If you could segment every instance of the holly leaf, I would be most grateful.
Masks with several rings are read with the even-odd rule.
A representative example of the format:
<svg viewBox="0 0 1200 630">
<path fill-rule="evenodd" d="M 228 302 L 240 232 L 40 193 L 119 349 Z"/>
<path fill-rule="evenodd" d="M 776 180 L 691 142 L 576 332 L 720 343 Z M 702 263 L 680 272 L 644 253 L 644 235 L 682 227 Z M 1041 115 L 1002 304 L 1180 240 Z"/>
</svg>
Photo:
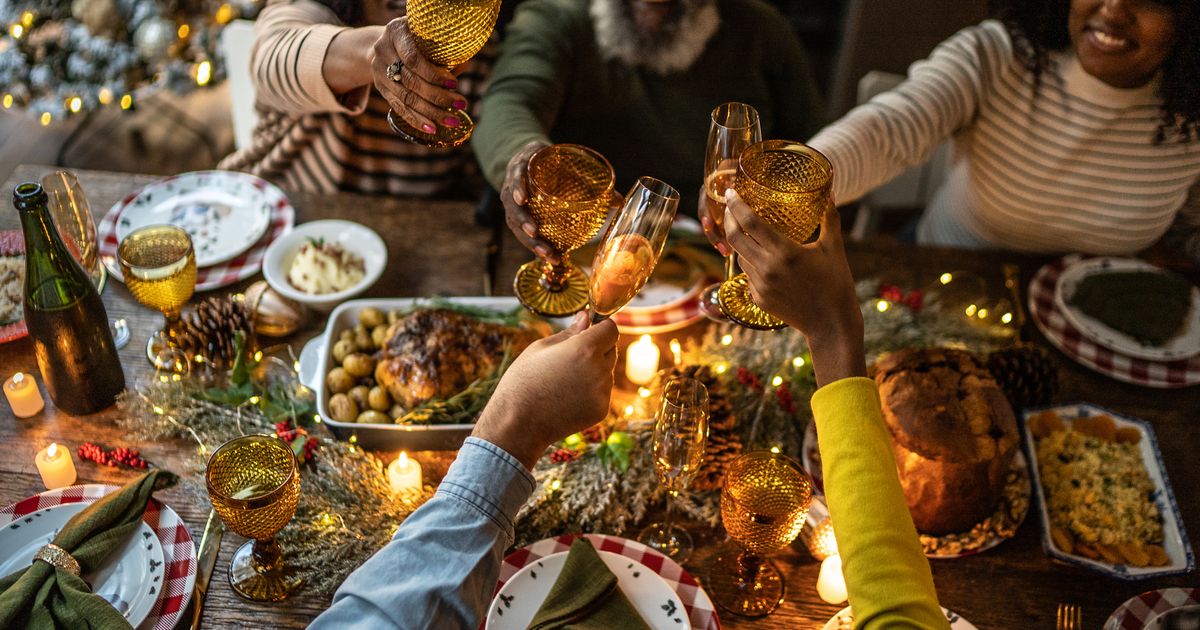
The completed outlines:
<svg viewBox="0 0 1200 630">
<path fill-rule="evenodd" d="M 249 382 L 227 388 L 209 388 L 203 391 L 200 397 L 204 400 L 218 404 L 232 406 L 238 406 L 244 404 L 250 397 L 254 395 L 254 388 Z"/>
<path fill-rule="evenodd" d="M 290 442 L 290 447 L 296 457 L 300 463 L 305 463 L 304 450 L 304 445 L 309 437 L 305 434 L 300 434 L 299 431 L 295 438 Z"/>
<path fill-rule="evenodd" d="M 602 464 L 607 468 L 616 468 L 623 473 L 627 471 L 631 463 L 628 449 L 620 447 L 616 447 L 606 444 L 602 444 L 596 448 L 595 453 Z"/>
</svg>

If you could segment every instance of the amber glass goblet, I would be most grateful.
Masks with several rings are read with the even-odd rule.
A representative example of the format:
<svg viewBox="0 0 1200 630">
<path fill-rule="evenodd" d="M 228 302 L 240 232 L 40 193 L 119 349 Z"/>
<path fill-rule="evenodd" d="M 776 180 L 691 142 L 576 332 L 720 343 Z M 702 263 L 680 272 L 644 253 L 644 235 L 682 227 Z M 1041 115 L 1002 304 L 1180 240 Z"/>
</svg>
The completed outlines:
<svg viewBox="0 0 1200 630">
<path fill-rule="evenodd" d="M 614 174 L 607 160 L 597 152 L 584 146 L 568 144 L 555 144 L 540 149 L 529 159 L 527 171 L 528 208 L 538 226 L 538 235 L 550 243 L 562 258 L 558 265 L 536 259 L 518 269 L 513 289 L 524 306 L 538 315 L 550 317 L 567 316 L 586 308 L 589 298 L 588 276 L 570 262 L 570 253 L 593 238 L 603 226 L 608 214 L 614 183 Z"/>
<path fill-rule="evenodd" d="M 755 108 L 744 103 L 730 102 L 719 106 L 712 111 L 710 129 L 706 147 L 704 187 L 710 216 L 718 226 L 723 228 L 725 209 L 725 191 L 734 186 L 739 158 L 745 149 L 761 141 L 761 128 L 758 114 Z M 727 322 L 728 318 L 720 308 L 719 291 L 722 283 L 718 282 L 704 288 L 699 299 L 701 312 L 712 321 Z M 732 253 L 725 257 L 725 281 L 731 280 L 736 274 L 736 254 Z"/>
<path fill-rule="evenodd" d="M 451 68 L 464 64 L 480 51 L 491 36 L 501 4 L 500 0 L 408 0 L 407 7 L 408 26 L 416 38 L 419 51 L 433 63 Z M 409 141 L 431 147 L 456 147 L 466 142 L 472 134 L 474 122 L 465 111 L 449 108 L 446 115 L 458 118 L 459 124 L 453 127 L 437 124 L 435 133 L 430 134 L 412 126 L 389 110 L 387 119 L 392 130 Z"/>
<path fill-rule="evenodd" d="M 652 274 L 662 254 L 680 199 L 678 192 L 666 183 L 651 177 L 640 177 L 625 199 L 625 203 L 610 225 L 597 251 L 593 262 L 589 287 L 589 303 L 592 323 L 597 323 L 623 308 L 644 286 Z"/>
<path fill-rule="evenodd" d="M 147 357 L 160 370 L 183 371 L 190 358 L 175 346 L 174 341 L 180 321 L 181 308 L 193 297 L 196 281 L 196 259 L 191 239 L 185 230 L 171 225 L 150 225 L 133 231 L 122 240 L 118 248 L 118 258 L 127 288 L 139 303 L 162 312 L 166 320 L 164 329 L 150 337 L 147 344 Z"/>
<path fill-rule="evenodd" d="M 300 494 L 300 480 L 295 457 L 290 447 L 278 438 L 264 435 L 251 435 L 232 439 L 221 446 L 210 456 L 205 475 L 207 490 L 214 509 L 228 528 L 238 534 L 252 539 L 241 546 L 234 554 L 229 567 L 229 581 L 235 592 L 246 599 L 263 602 L 283 600 L 303 582 L 288 571 L 279 544 L 273 537 L 294 517 Z"/>
<path fill-rule="evenodd" d="M 753 617 L 764 616 L 776 610 L 784 595 L 784 580 L 777 568 L 763 557 L 785 547 L 795 539 L 803 528 L 812 497 L 812 480 L 799 464 L 787 456 L 767 451 L 756 451 L 739 456 L 727 470 L 721 496 L 721 509 L 723 524 L 730 537 L 741 548 L 724 548 L 714 560 L 710 568 L 709 583 L 712 595 L 719 605 L 733 613 Z"/>
<path fill-rule="evenodd" d="M 820 152 L 799 142 L 783 140 L 768 140 L 747 148 L 739 159 L 738 174 L 734 188 L 755 214 L 772 227 L 796 243 L 803 243 L 811 236 L 831 205 L 832 166 Z M 773 330 L 785 327 L 785 323 L 762 309 L 753 301 L 747 276 L 743 273 L 723 283 L 718 294 L 721 309 L 729 319 L 745 327 L 760 330 Z"/>
</svg>

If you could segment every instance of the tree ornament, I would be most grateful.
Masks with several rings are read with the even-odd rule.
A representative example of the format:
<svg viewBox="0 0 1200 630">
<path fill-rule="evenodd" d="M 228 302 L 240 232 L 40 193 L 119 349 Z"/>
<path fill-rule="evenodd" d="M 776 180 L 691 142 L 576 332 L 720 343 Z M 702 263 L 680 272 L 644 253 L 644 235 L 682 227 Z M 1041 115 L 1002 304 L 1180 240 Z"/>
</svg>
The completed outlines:
<svg viewBox="0 0 1200 630">
<path fill-rule="evenodd" d="M 274 290 L 264 281 L 257 281 L 245 291 L 245 302 L 249 310 L 253 315 L 254 326 L 257 333 L 273 337 L 280 337 L 292 334 L 302 326 L 307 319 L 307 313 L 303 305 L 280 294 Z"/>
<path fill-rule="evenodd" d="M 215 367 L 228 367 L 236 357 L 235 336 L 239 331 L 252 341 L 254 330 L 253 321 L 244 301 L 231 296 L 210 296 L 198 303 L 192 311 L 181 318 L 180 328 L 176 337 L 176 343 L 189 357 L 200 356 Z"/>
<path fill-rule="evenodd" d="M 141 58 L 148 62 L 161 59 L 166 57 L 171 45 L 175 43 L 177 35 L 177 27 L 172 21 L 162 17 L 153 17 L 145 20 L 134 32 L 134 43 Z"/>
<path fill-rule="evenodd" d="M 125 23 L 118 6 L 117 0 L 74 0 L 71 4 L 71 15 L 84 24 L 92 35 L 115 41 L 125 38 Z"/>
<path fill-rule="evenodd" d="M 988 356 L 987 367 L 1004 392 L 1015 412 L 1019 413 L 1022 408 L 1048 404 L 1057 390 L 1058 378 L 1058 366 L 1047 350 L 1035 344 L 1022 342 L 1011 347 L 995 351 Z"/>
</svg>

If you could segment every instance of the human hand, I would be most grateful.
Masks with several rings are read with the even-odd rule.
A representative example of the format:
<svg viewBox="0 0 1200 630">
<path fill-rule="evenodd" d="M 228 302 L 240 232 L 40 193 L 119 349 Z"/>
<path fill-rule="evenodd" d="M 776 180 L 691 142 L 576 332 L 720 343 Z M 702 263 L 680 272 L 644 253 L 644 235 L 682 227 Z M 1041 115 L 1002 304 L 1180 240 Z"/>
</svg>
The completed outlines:
<svg viewBox="0 0 1200 630">
<path fill-rule="evenodd" d="M 467 106 L 466 98 L 454 90 L 457 86 L 457 78 L 450 71 L 429 61 L 420 53 L 414 36 L 408 26 L 407 16 L 389 21 L 373 46 L 372 75 L 375 87 L 391 106 L 394 113 L 414 128 L 429 134 L 437 133 L 436 125 L 455 127 L 459 125 L 459 119 L 450 113 L 448 109 L 464 110 Z M 389 67 L 398 62 L 400 66 L 399 72 L 389 73 Z"/>
<path fill-rule="evenodd" d="M 608 319 L 589 327 L 587 313 L 579 313 L 569 328 L 532 344 L 508 368 L 476 424 L 473 435 L 501 447 L 531 469 L 550 444 L 601 421 L 608 412 L 614 377 L 618 333 L 614 323 Z"/>
<path fill-rule="evenodd" d="M 528 162 L 537 151 L 548 145 L 544 142 L 536 140 L 528 143 L 510 159 L 506 172 L 505 179 L 500 192 L 500 198 L 505 209 L 506 223 L 519 242 L 542 258 L 554 264 L 560 263 L 560 254 L 546 241 L 538 237 L 538 226 L 527 207 L 528 200 L 527 179 Z"/>
<path fill-rule="evenodd" d="M 697 214 L 703 230 L 710 243 L 724 256 L 729 256 L 731 249 L 727 241 L 723 227 L 723 216 L 716 216 L 717 211 L 723 213 L 724 209 L 712 203 L 707 193 L 706 187 L 702 185 L 699 193 Z"/>
<path fill-rule="evenodd" d="M 822 219 L 820 238 L 814 243 L 798 244 L 777 231 L 754 213 L 732 189 L 726 192 L 727 204 L 725 222 L 728 241 L 739 255 L 739 263 L 750 279 L 752 297 L 759 306 L 800 331 L 808 339 L 818 386 L 851 376 L 866 375 L 862 316 L 859 308 L 852 275 L 845 254 L 839 213 L 832 203 Z"/>
</svg>

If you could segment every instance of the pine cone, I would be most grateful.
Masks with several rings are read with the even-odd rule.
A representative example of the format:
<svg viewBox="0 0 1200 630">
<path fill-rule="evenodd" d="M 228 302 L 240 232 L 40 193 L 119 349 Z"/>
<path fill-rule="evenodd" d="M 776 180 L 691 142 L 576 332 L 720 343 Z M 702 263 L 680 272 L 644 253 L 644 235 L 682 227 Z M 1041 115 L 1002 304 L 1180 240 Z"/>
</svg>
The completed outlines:
<svg viewBox="0 0 1200 630">
<path fill-rule="evenodd" d="M 708 491 L 720 489 L 724 481 L 725 473 L 728 467 L 741 452 L 742 444 L 737 434 L 732 432 L 710 433 L 706 448 L 704 459 L 692 486 L 696 491 Z"/>
<path fill-rule="evenodd" d="M 202 356 L 217 368 L 231 366 L 234 358 L 236 332 L 244 332 L 248 345 L 253 346 L 253 319 L 244 302 L 227 296 L 210 296 L 197 303 L 192 312 L 182 317 L 176 341 L 180 348 L 187 352 L 189 357 Z"/>
<path fill-rule="evenodd" d="M 988 358 L 987 367 L 1006 395 L 1015 412 L 1019 413 L 1022 408 L 1047 404 L 1051 401 L 1057 389 L 1058 368 L 1056 363 L 1048 351 L 1037 345 L 1029 343 L 1019 343 L 1013 347 L 994 352 Z"/>
</svg>

